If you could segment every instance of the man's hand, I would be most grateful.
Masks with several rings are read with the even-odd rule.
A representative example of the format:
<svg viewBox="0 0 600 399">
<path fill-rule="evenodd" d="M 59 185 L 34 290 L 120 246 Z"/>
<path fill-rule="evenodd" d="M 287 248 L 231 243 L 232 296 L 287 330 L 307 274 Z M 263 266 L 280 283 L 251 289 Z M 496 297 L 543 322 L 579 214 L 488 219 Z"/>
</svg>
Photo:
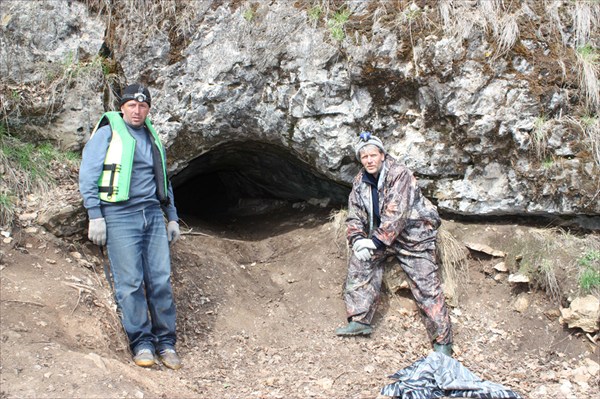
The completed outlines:
<svg viewBox="0 0 600 399">
<path fill-rule="evenodd" d="M 376 246 L 372 239 L 366 239 L 362 238 L 364 239 L 358 239 L 354 242 L 353 247 L 353 251 L 359 251 L 366 248 L 369 249 L 375 250 Z"/>
<path fill-rule="evenodd" d="M 179 225 L 177 221 L 169 221 L 167 227 L 167 234 L 168 240 L 170 244 L 174 244 L 180 237 L 180 230 Z"/>
<path fill-rule="evenodd" d="M 364 261 L 370 260 L 372 255 L 372 250 L 376 250 L 376 246 L 373 241 L 374 240 L 368 239 L 359 239 L 354 242 L 353 246 L 353 250 L 355 255 L 359 260 Z"/>
<path fill-rule="evenodd" d="M 372 254 L 370 250 L 366 248 L 363 249 L 358 251 L 354 251 L 355 256 L 360 260 L 362 261 L 366 261 L 371 259 Z"/>
<path fill-rule="evenodd" d="M 107 236 L 106 231 L 106 224 L 104 218 L 97 218 L 89 220 L 88 238 L 95 244 L 101 246 L 105 245 Z"/>
</svg>

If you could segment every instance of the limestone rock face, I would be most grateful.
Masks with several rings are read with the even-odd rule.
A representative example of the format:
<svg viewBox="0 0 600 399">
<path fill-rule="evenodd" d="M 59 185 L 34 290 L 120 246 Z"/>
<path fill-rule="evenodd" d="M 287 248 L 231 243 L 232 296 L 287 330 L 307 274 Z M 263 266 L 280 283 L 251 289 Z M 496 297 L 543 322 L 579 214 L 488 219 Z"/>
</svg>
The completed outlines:
<svg viewBox="0 0 600 399">
<path fill-rule="evenodd" d="M 56 142 L 64 148 L 75 150 L 80 149 L 83 141 L 89 137 L 90 131 L 103 111 L 102 90 L 102 69 L 98 54 L 104 39 L 105 23 L 95 15 L 91 14 L 85 4 L 71 1 L 54 1 L 50 0 L 34 1 L 7 0 L 0 5 L 0 73 L 2 85 L 2 98 L 5 121 L 17 131 L 27 131 Z"/>
<path fill-rule="evenodd" d="M 467 31 L 408 31 L 405 24 L 385 23 L 385 18 L 374 18 L 374 7 L 381 2 L 348 2 L 351 13 L 344 40 L 335 40 L 324 20 L 315 20 L 300 2 L 189 2 L 185 24 L 177 30 L 168 18 L 155 29 L 131 29 L 141 24 L 135 13 L 112 13 L 111 30 L 105 38 L 106 19 L 77 2 L 61 0 L 40 2 L 2 1 L 2 62 L 0 73 L 16 82 L 33 83 L 42 81 L 40 63 L 56 63 L 70 53 L 82 60 L 102 52 L 117 64 L 121 82 L 140 81 L 148 85 L 153 96 L 152 118 L 167 147 L 175 188 L 207 171 L 200 159 L 213 159 L 215 165 L 231 163 L 240 165 L 240 180 L 257 187 L 261 182 L 245 173 L 249 154 L 231 149 L 260 148 L 271 155 L 281 153 L 321 179 L 309 185 L 310 197 L 341 200 L 358 168 L 353 149 L 358 134 L 365 129 L 377 133 L 390 153 L 413 169 L 425 193 L 444 211 L 464 215 L 555 215 L 588 217 L 590 226 L 599 226 L 600 203 L 597 199 L 599 168 L 590 151 L 590 142 L 566 116 L 576 111 L 566 86 L 577 86 L 574 61 L 567 59 L 566 72 L 557 66 L 553 48 L 576 45 L 567 35 L 564 46 L 555 35 L 543 35 L 541 19 L 532 17 L 532 10 L 524 5 L 521 13 L 534 33 L 522 31 L 515 50 L 498 54 L 485 29 L 474 20 Z M 65 96 L 53 109 L 54 117 L 48 126 L 65 146 L 75 148 L 82 145 L 101 112 L 115 104 L 106 101 L 107 85 L 92 87 L 79 83 L 62 86 Z M 301 187 L 308 187 L 303 177 L 290 172 L 288 189 L 269 188 L 274 196 L 306 199 Z M 413 13 L 440 19 L 440 10 L 414 6 Z M 22 40 L 17 34 L 33 23 L 37 28 Z M 220 148 L 229 148 L 227 159 L 214 160 Z M 465 10 L 457 9 L 454 15 L 472 15 Z M 474 7 L 469 2 L 459 2 L 456 7 Z"/>
<path fill-rule="evenodd" d="M 22 83 L 39 83 L 48 80 L 50 74 L 57 71 L 53 67 L 81 58 L 90 57 L 98 53 L 103 40 L 104 23 L 92 15 L 84 4 L 70 1 L 33 1 L 2 1 L 1 14 L 2 46 L 0 50 L 3 61 L 0 65 L 0 70 L 5 80 Z"/>
</svg>

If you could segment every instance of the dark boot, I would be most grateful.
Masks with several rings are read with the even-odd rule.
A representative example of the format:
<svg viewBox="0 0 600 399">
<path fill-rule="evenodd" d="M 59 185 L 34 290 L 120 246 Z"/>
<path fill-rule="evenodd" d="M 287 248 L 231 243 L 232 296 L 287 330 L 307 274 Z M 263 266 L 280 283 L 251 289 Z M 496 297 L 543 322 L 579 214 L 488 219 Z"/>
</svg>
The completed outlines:
<svg viewBox="0 0 600 399">
<path fill-rule="evenodd" d="M 336 335 L 341 336 L 351 336 L 366 335 L 370 335 L 373 330 L 370 325 L 357 322 L 353 321 L 350 321 L 347 326 L 339 328 L 335 330 Z"/>
<path fill-rule="evenodd" d="M 433 349 L 435 352 L 439 352 L 451 357 L 452 355 L 452 344 L 442 344 L 434 343 L 433 345 Z"/>
</svg>

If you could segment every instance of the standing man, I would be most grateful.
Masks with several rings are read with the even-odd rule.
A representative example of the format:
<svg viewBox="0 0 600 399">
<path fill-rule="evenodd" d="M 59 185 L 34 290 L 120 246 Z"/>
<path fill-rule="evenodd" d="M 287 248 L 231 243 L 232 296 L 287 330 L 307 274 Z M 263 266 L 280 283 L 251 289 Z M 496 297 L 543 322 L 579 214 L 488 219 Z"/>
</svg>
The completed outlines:
<svg viewBox="0 0 600 399">
<path fill-rule="evenodd" d="M 113 276 L 116 301 L 129 342 L 135 364 L 142 367 L 149 367 L 155 364 L 155 355 L 167 368 L 180 369 L 181 362 L 175 350 L 176 338 L 176 313 L 170 277 L 170 256 L 169 243 L 173 244 L 179 237 L 180 233 L 172 188 L 166 172 L 166 158 L 164 149 L 148 117 L 151 104 L 150 90 L 138 83 L 124 88 L 120 102 L 120 112 L 107 112 L 102 116 L 83 151 L 79 180 L 81 194 L 90 219 L 88 237 L 95 245 L 106 246 Z M 166 228 L 163 213 L 169 219 Z"/>
<path fill-rule="evenodd" d="M 435 206 L 422 194 L 415 178 L 410 171 L 386 153 L 382 141 L 368 132 L 363 132 L 355 149 L 357 158 L 364 167 L 354 179 L 348 205 L 347 228 L 347 239 L 353 251 L 350 257 L 344 295 L 347 312 L 348 325 L 335 331 L 340 336 L 370 335 L 372 331 L 371 322 L 374 315 L 383 277 L 384 262 L 388 256 L 395 256 L 408 277 L 410 287 L 417 304 L 422 313 L 434 350 L 452 356 L 452 340 L 451 323 L 437 270 L 436 249 L 437 228 L 442 224 Z"/>
</svg>

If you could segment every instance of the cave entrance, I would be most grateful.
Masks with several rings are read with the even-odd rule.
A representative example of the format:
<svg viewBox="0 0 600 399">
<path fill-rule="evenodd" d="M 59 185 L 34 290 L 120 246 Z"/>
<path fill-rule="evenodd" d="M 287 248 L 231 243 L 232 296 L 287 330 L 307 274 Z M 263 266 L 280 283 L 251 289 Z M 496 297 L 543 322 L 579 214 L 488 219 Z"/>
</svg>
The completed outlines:
<svg viewBox="0 0 600 399">
<path fill-rule="evenodd" d="M 268 212 L 276 208 L 301 203 L 305 203 L 331 208 L 346 205 L 350 187 L 331 180 L 294 156 L 289 150 L 271 144 L 256 142 L 230 142 L 219 146 L 191 161 L 186 168 L 171 178 L 179 215 L 209 221 L 225 220 L 229 216 L 250 216 Z"/>
</svg>

